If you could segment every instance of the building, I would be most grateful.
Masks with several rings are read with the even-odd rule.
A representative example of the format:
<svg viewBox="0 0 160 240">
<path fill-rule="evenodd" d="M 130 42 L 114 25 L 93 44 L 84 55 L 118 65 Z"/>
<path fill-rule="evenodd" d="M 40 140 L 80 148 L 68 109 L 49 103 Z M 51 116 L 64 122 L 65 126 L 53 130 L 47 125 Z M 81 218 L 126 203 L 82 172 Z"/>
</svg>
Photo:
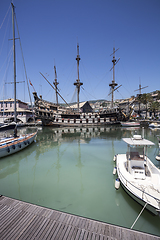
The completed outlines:
<svg viewBox="0 0 160 240">
<path fill-rule="evenodd" d="M 0 100 L 0 122 L 14 121 L 14 99 L 12 98 L 11 98 L 4 100 Z M 17 121 L 20 121 L 24 123 L 28 122 L 32 120 L 33 120 L 32 112 L 29 108 L 27 103 L 23 102 L 22 101 L 17 99 L 16 101 L 17 115 Z"/>
<path fill-rule="evenodd" d="M 83 102 L 79 103 L 79 106 L 80 112 L 84 113 L 93 112 L 93 110 L 88 101 Z M 73 105 L 70 105 L 70 107 L 73 111 L 77 111 L 77 103 Z M 69 108 L 68 106 L 67 108 Z"/>
</svg>

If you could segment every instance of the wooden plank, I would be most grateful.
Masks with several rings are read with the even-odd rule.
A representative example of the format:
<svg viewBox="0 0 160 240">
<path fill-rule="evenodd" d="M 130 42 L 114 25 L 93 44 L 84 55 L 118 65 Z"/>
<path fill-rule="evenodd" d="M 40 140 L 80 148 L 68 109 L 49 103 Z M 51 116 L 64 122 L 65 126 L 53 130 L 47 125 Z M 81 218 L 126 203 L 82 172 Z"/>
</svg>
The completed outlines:
<svg viewBox="0 0 160 240">
<path fill-rule="evenodd" d="M 70 233 L 71 232 L 72 232 L 73 227 L 70 225 L 69 225 L 67 230 L 64 235 L 63 240 L 69 239 L 69 237 L 68 237 Z"/>
<path fill-rule="evenodd" d="M 37 216 L 33 214 L 31 215 L 33 216 L 31 220 L 29 220 L 31 221 L 27 223 L 24 229 L 24 230 L 19 238 L 19 239 L 23 239 L 21 240 L 26 239 L 30 237 L 28 236 L 32 236 L 32 233 L 36 230 L 36 226 L 38 225 L 39 220 L 39 216 Z"/>
<path fill-rule="evenodd" d="M 8 236 L 5 236 L 9 239 L 16 239 L 20 234 L 24 227 L 26 222 L 30 221 L 32 219 L 32 215 L 31 213 L 27 213 L 27 215 L 24 215 L 22 219 L 20 219 L 19 223 L 17 220 L 16 224 L 16 228 L 13 228 L 11 232 L 10 230 L 10 234 L 8 238 Z"/>
<path fill-rule="evenodd" d="M 61 239 L 60 238 L 60 236 L 63 231 L 64 228 L 65 230 L 65 226 L 62 222 L 61 225 L 54 239 L 57 240 Z M 53 236 L 54 238 L 54 235 Z"/>
<path fill-rule="evenodd" d="M 50 232 L 47 238 L 47 239 L 51 239 L 53 234 L 54 234 L 55 231 L 58 226 L 59 222 L 55 221 L 55 223 L 51 229 L 50 228 Z"/>
<path fill-rule="evenodd" d="M 28 234 L 29 239 L 35 239 L 35 238 L 38 234 L 40 230 L 41 232 L 41 230 L 45 224 L 47 220 L 46 218 L 42 217 L 40 218 L 39 216 L 39 218 L 36 225 L 35 226 L 33 230 L 32 228 L 32 230 L 29 234 L 29 236 Z"/>
<path fill-rule="evenodd" d="M 70 239 L 73 240 L 75 240 L 76 237 L 79 229 L 77 227 L 73 227 L 73 229 L 72 234 L 69 235 L 71 235 Z M 71 233 L 71 232 L 70 231 L 70 233 Z"/>
<path fill-rule="evenodd" d="M 15 229 L 17 224 L 17 220 L 21 220 L 24 215 L 25 217 L 25 213 L 24 211 L 21 215 L 21 213 L 17 214 L 15 218 L 5 226 L 4 225 L 3 231 L 1 231 L 2 240 L 3 239 L 5 239 L 6 235 L 9 235 L 13 228 L 14 229 Z"/>
<path fill-rule="evenodd" d="M 85 232 L 83 240 L 89 240 L 88 236 L 89 234 L 89 232 L 85 230 Z"/>
<path fill-rule="evenodd" d="M 5 239 L 35 239 L 42 240 L 47 239 L 62 240 L 69 240 L 73 239 L 82 240 L 118 240 L 122 239 L 125 240 L 129 239 L 130 240 L 134 239 L 139 240 L 160 240 L 160 237 L 140 232 L 101 222 L 89 219 L 82 217 L 72 215 L 54 210 L 34 205 L 28 203 L 24 203 L 18 200 L 12 199 L 5 197 L 0 197 L 0 238 L 4 240 Z"/>
<path fill-rule="evenodd" d="M 53 234 L 51 239 L 55 239 L 58 234 L 59 231 L 61 227 L 62 223 L 58 222 L 58 224 Z"/>
<path fill-rule="evenodd" d="M 13 223 L 18 214 L 19 217 L 21 213 L 17 212 L 14 208 L 13 211 L 9 211 L 8 213 L 8 209 L 5 216 L 4 218 L 3 216 L 3 222 L 1 219 L 0 231 L 3 232 L 3 230 L 7 228 L 7 226 L 12 224 L 12 221 Z"/>
<path fill-rule="evenodd" d="M 67 235 L 68 228 L 72 226 L 68 226 L 67 224 L 65 225 L 63 226 L 65 226 L 62 231 L 60 235 L 59 236 L 59 240 L 62 240 L 64 237 L 66 233 Z"/>
<path fill-rule="evenodd" d="M 54 220 L 50 220 L 45 229 L 39 238 L 39 240 L 43 240 L 48 238 L 48 236 L 56 223 Z"/>
</svg>

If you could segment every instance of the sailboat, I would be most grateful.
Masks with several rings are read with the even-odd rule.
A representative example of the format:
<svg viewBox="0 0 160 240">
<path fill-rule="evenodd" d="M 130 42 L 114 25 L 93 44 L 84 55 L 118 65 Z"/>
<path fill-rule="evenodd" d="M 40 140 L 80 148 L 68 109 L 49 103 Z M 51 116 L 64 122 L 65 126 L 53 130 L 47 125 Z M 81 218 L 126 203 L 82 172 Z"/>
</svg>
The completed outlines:
<svg viewBox="0 0 160 240">
<path fill-rule="evenodd" d="M 37 135 L 37 131 L 33 133 L 29 134 L 26 134 L 18 136 L 17 133 L 17 124 L 14 129 L 14 135 L 13 137 L 3 138 L 0 141 L 0 158 L 3 157 L 4 157 L 22 150 L 23 149 L 30 145 L 35 139 Z M 11 3 L 12 7 L 12 16 L 13 34 L 13 59 L 14 77 L 14 121 L 16 124 L 16 115 L 17 117 L 16 108 L 16 73 L 15 54 L 15 35 L 14 20 L 15 14 L 14 7 L 13 3 Z"/>
</svg>

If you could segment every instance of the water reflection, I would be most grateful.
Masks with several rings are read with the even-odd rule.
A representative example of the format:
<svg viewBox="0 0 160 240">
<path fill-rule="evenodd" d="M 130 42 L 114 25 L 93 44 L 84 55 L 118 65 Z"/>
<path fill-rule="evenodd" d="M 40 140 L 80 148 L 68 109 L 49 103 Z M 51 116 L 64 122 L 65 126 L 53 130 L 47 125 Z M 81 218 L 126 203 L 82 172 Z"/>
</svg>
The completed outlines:
<svg viewBox="0 0 160 240">
<path fill-rule="evenodd" d="M 117 192 L 114 188 L 114 184 L 115 176 L 112 175 L 114 165 L 113 156 L 118 153 L 124 153 L 126 150 L 126 145 L 122 140 L 123 137 L 129 137 L 135 134 L 141 134 L 141 128 L 129 128 L 111 127 L 97 128 L 99 127 L 89 128 L 55 128 L 50 127 L 40 129 L 35 143 L 31 145 L 25 150 L 16 154 L 0 160 L 0 193 L 7 196 L 51 208 L 67 212 L 126 227 L 131 227 L 131 226 L 141 210 L 141 206 L 129 197 L 121 187 Z M 135 226 L 135 229 L 148 232 L 155 234 L 160 235 L 159 226 L 160 222 L 159 218 L 152 216 L 147 210 L 142 215 Z M 149 149 L 149 154 L 154 163 L 158 164 L 154 158 L 155 151 L 158 145 L 157 134 L 146 128 L 145 133 L 145 137 L 156 143 L 155 147 Z M 32 129 L 27 129 L 27 131 L 32 131 Z"/>
</svg>

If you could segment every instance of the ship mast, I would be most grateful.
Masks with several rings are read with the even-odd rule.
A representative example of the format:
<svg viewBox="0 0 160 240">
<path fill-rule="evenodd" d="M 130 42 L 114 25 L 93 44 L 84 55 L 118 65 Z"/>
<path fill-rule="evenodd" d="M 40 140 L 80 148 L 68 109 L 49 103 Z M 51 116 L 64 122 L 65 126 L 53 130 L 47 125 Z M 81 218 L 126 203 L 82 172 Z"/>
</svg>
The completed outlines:
<svg viewBox="0 0 160 240">
<path fill-rule="evenodd" d="M 15 50 L 15 32 L 14 17 L 14 13 L 15 15 L 14 8 L 15 8 L 13 4 L 14 3 L 11 3 L 12 7 L 12 20 L 13 36 L 13 61 L 14 77 L 14 120 L 16 123 L 16 114 L 17 116 L 16 111 L 16 62 L 15 57 L 16 59 Z"/>
<path fill-rule="evenodd" d="M 80 59 L 79 50 L 79 44 L 77 44 L 77 59 L 76 57 L 77 63 L 77 72 L 78 78 L 74 84 L 77 88 L 77 110 L 79 113 L 79 100 L 80 86 L 84 84 L 80 82 L 79 75 L 79 63 Z"/>
<path fill-rule="evenodd" d="M 58 90 L 57 86 L 59 83 L 57 81 L 57 77 L 56 66 L 54 66 L 55 76 L 55 81 L 53 83 L 55 87 L 56 97 L 57 109 L 58 107 Z"/>
<path fill-rule="evenodd" d="M 120 59 L 120 57 L 117 61 L 115 57 L 115 52 L 119 49 L 115 50 L 115 47 L 113 47 L 113 53 L 109 56 L 113 55 L 113 60 L 112 58 L 113 66 L 110 70 L 114 69 L 113 70 L 113 78 L 112 83 L 109 84 L 110 88 L 111 86 L 112 99 L 111 104 L 111 108 L 113 108 L 114 93 L 115 89 L 116 91 L 115 87 L 118 85 L 115 81 L 115 66 L 119 60 Z"/>
</svg>

